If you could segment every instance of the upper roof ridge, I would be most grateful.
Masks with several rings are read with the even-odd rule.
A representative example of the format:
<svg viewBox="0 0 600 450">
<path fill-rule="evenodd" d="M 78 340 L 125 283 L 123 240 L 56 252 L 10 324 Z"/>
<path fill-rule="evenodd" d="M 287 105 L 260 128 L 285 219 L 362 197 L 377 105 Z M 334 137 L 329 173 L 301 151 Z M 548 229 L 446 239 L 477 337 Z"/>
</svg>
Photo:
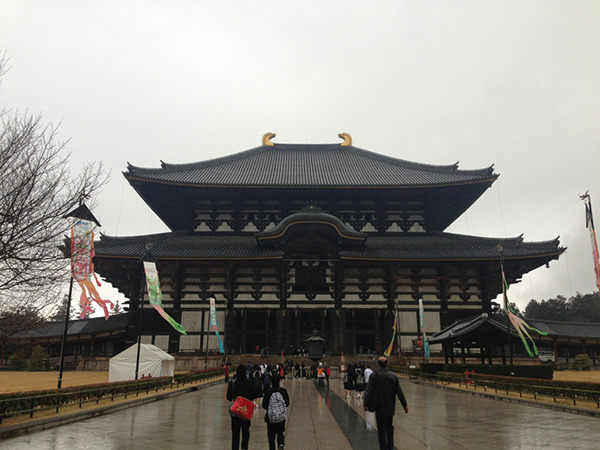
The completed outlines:
<svg viewBox="0 0 600 450">
<path fill-rule="evenodd" d="M 170 172 L 182 172 L 212 167 L 254 156 L 266 152 L 294 151 L 311 152 L 344 152 L 351 153 L 393 165 L 427 172 L 446 173 L 458 173 L 466 175 L 493 176 L 493 165 L 480 169 L 459 169 L 459 162 L 447 165 L 437 165 L 415 162 L 378 153 L 350 145 L 345 146 L 339 143 L 329 144 L 296 144 L 274 143 L 270 145 L 264 145 L 232 154 L 201 161 L 186 163 L 170 163 L 161 161 L 161 168 L 148 168 L 136 166 L 128 163 L 126 175 L 161 173 Z"/>
</svg>

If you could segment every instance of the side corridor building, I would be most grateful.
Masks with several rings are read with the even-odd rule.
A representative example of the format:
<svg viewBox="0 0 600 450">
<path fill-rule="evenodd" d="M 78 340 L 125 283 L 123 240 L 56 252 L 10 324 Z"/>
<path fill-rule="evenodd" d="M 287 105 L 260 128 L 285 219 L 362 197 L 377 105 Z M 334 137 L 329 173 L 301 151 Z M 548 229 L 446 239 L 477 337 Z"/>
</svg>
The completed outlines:
<svg viewBox="0 0 600 450">
<path fill-rule="evenodd" d="M 524 274 L 549 263 L 564 251 L 557 239 L 541 242 L 525 242 L 522 237 L 503 239 L 453 234 L 444 231 L 480 197 L 498 177 L 492 167 L 475 170 L 460 170 L 457 165 L 437 166 L 405 161 L 355 147 L 349 134 L 341 133 L 341 144 L 273 144 L 274 134 L 266 133 L 261 146 L 224 157 L 188 164 L 162 163 L 160 169 L 129 166 L 124 175 L 134 189 L 172 231 L 159 234 L 124 237 L 103 236 L 96 244 L 95 269 L 131 300 L 126 342 L 134 343 L 137 335 L 137 314 L 143 289 L 142 268 L 138 262 L 148 248 L 156 259 L 167 312 L 186 327 L 187 337 L 165 327 L 143 326 L 142 338 L 172 353 L 190 353 L 218 348 L 214 335 L 209 335 L 209 295 L 216 295 L 219 326 L 229 352 L 245 352 L 263 349 L 277 353 L 301 346 L 315 328 L 325 340 L 326 351 L 331 354 L 380 351 L 388 345 L 397 316 L 401 347 L 410 348 L 418 335 L 418 298 L 424 298 L 426 330 L 435 332 L 457 320 L 492 310 L 492 300 L 501 292 L 500 245 L 503 250 L 508 283 L 517 283 Z"/>
</svg>

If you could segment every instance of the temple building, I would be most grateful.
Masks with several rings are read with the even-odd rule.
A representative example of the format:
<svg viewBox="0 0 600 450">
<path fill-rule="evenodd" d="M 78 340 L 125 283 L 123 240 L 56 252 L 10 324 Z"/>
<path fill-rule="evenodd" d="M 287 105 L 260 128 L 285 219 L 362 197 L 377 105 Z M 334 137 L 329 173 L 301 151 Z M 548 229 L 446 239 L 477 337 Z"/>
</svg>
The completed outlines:
<svg viewBox="0 0 600 450">
<path fill-rule="evenodd" d="M 166 311 L 188 330 L 185 336 L 164 326 L 142 325 L 143 342 L 150 342 L 172 353 L 190 353 L 218 348 L 214 334 L 209 334 L 209 298 L 212 293 L 217 301 L 219 326 L 228 352 L 243 353 L 263 348 L 274 354 L 300 347 L 316 328 L 328 354 L 382 351 L 390 341 L 396 316 L 401 348 L 411 348 L 419 335 L 418 298 L 424 298 L 426 331 L 433 333 L 461 319 L 493 310 L 492 300 L 501 292 L 500 246 L 509 283 L 518 282 L 523 275 L 556 259 L 564 250 L 557 239 L 541 242 L 526 242 L 521 238 L 492 238 L 453 234 L 444 231 L 480 197 L 498 177 L 492 167 L 463 171 L 456 165 L 437 166 L 405 161 L 355 147 L 349 134 L 340 133 L 340 144 L 273 144 L 274 133 L 266 133 L 259 147 L 216 159 L 187 164 L 162 163 L 160 169 L 129 166 L 124 175 L 134 189 L 170 229 L 167 233 L 127 237 L 102 236 L 96 246 L 95 269 L 131 300 L 126 342 L 136 342 L 140 299 L 143 292 L 141 258 L 148 248 L 157 262 Z"/>
</svg>

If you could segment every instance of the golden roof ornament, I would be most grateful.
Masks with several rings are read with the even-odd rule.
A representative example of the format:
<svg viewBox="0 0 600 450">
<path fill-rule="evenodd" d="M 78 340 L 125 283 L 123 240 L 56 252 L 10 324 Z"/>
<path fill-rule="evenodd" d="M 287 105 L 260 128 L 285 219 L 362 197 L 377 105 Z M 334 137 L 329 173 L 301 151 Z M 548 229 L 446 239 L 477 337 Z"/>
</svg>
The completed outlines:
<svg viewBox="0 0 600 450">
<path fill-rule="evenodd" d="M 276 136 L 276 134 L 271 132 L 268 132 L 264 134 L 262 138 L 262 145 L 265 146 L 271 146 L 275 145 L 270 140 Z"/>
<path fill-rule="evenodd" d="M 339 145 L 342 146 L 352 146 L 352 138 L 350 134 L 345 132 L 341 133 L 337 135 L 344 141 Z"/>
</svg>

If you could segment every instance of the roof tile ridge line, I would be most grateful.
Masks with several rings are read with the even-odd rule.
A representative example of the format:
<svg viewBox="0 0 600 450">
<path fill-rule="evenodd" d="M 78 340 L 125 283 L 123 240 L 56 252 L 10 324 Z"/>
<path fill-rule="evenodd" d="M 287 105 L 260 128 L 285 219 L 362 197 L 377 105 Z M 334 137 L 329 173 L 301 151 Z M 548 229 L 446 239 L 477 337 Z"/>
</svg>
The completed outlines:
<svg viewBox="0 0 600 450">
<path fill-rule="evenodd" d="M 549 245 L 553 245 L 558 248 L 560 244 L 559 240 L 560 236 L 556 238 L 542 241 L 524 241 L 523 233 L 519 236 L 503 238 L 497 237 L 487 237 L 468 235 L 438 231 L 432 231 L 430 235 L 435 235 L 441 237 L 449 237 L 474 242 L 489 241 L 490 243 L 513 242 L 518 246 L 531 247 L 544 247 Z"/>
<path fill-rule="evenodd" d="M 117 241 L 122 243 L 129 242 L 135 242 L 145 240 L 143 239 L 154 240 L 159 239 L 165 237 L 175 237 L 184 236 L 190 233 L 186 230 L 179 230 L 175 231 L 171 231 L 153 234 L 145 235 L 121 236 L 110 236 L 100 232 L 100 241 L 103 242 Z"/>
<path fill-rule="evenodd" d="M 206 160 L 179 164 L 165 162 L 161 160 L 161 168 L 146 168 L 132 165 L 128 162 L 128 168 L 129 172 L 123 172 L 124 176 L 133 175 L 137 173 L 161 173 L 168 172 L 173 170 L 178 171 L 183 171 L 209 167 L 226 162 L 232 161 L 246 157 L 252 153 L 259 153 L 269 150 L 270 146 L 260 146 L 245 150 L 235 153 L 214 158 Z"/>
<path fill-rule="evenodd" d="M 465 174 L 480 174 L 488 176 L 494 175 L 493 172 L 494 164 L 491 165 L 485 168 L 477 169 L 459 169 L 459 162 L 449 165 L 438 165 L 415 162 L 378 153 L 355 146 L 348 146 L 344 151 L 352 151 L 359 155 L 361 152 L 369 155 L 376 159 L 396 164 L 401 163 L 403 166 L 425 171 L 434 172 L 454 173 Z"/>
<path fill-rule="evenodd" d="M 560 244 L 560 235 L 556 237 L 556 238 L 543 241 L 531 241 L 527 242 L 523 241 L 522 244 L 524 246 L 539 246 L 550 245 L 554 244 L 558 249 Z M 565 248 L 566 247 L 559 247 L 561 248 Z"/>
<path fill-rule="evenodd" d="M 532 321 L 549 322 L 557 324 L 576 325 L 591 325 L 600 326 L 600 323 L 596 322 L 573 322 L 561 321 L 545 319 L 536 319 L 524 317 L 529 321 Z"/>
<path fill-rule="evenodd" d="M 502 238 L 498 237 L 489 237 L 481 236 L 467 235 L 442 231 L 432 231 L 431 234 L 432 236 L 443 237 L 449 237 L 454 239 L 467 241 L 474 242 L 487 242 L 491 243 L 512 242 L 518 245 L 523 242 L 523 234 L 519 235 L 520 236 Z"/>
</svg>

